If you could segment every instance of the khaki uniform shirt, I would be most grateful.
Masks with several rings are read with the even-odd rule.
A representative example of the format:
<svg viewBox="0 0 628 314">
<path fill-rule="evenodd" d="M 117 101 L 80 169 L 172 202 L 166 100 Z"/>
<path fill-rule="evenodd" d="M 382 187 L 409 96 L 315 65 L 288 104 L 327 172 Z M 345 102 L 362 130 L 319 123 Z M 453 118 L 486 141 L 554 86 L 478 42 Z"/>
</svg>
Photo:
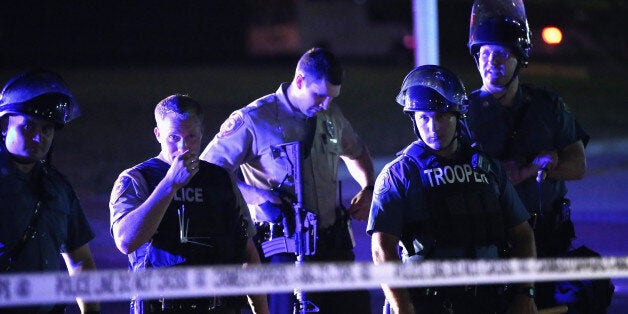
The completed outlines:
<svg viewBox="0 0 628 314">
<path fill-rule="evenodd" d="M 219 132 L 212 140 L 201 154 L 201 159 L 221 166 L 235 174 L 239 168 L 246 184 L 268 190 L 280 186 L 283 190 L 294 192 L 294 183 L 291 179 L 291 171 L 295 165 L 296 156 L 277 148 L 277 145 L 294 142 L 301 142 L 301 148 L 308 134 L 307 117 L 297 109 L 292 107 L 286 97 L 285 90 L 289 84 L 283 83 L 275 93 L 267 95 L 232 113 L 221 127 Z M 302 169 L 301 182 L 304 208 L 318 215 L 319 226 L 323 228 L 329 227 L 335 222 L 338 190 L 337 177 L 339 156 L 345 156 L 352 159 L 361 155 L 364 148 L 363 143 L 337 106 L 332 103 L 328 110 L 317 113 L 316 128 L 309 157 L 299 161 Z M 256 204 L 247 204 L 255 221 L 266 221 L 266 217 Z"/>
</svg>

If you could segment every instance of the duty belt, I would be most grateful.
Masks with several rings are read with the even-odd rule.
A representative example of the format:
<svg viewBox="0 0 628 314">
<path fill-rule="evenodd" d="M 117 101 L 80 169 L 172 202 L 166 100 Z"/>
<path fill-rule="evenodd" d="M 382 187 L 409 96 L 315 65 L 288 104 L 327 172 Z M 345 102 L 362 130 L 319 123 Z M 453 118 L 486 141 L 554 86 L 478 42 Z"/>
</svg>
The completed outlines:
<svg viewBox="0 0 628 314">
<path fill-rule="evenodd" d="M 191 299 L 163 299 L 149 301 L 150 313 L 157 313 L 162 312 L 169 313 L 205 313 L 220 312 L 220 310 L 225 310 L 230 308 L 223 298 L 215 296 L 214 297 Z"/>
<path fill-rule="evenodd" d="M 421 288 L 413 289 L 413 293 L 418 296 L 423 296 L 427 297 L 432 296 L 448 296 L 465 295 L 477 297 L 481 296 L 496 295 L 501 295 L 505 294 L 506 288 L 508 286 L 502 285 L 467 285 L 463 286 L 443 287 L 439 287 Z"/>
</svg>

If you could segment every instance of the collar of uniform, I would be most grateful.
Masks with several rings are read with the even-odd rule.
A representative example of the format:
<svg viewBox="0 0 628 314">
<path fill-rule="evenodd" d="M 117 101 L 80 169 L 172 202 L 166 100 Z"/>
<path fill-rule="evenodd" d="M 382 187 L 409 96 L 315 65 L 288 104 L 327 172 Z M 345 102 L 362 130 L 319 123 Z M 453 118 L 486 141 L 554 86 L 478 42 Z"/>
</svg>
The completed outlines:
<svg viewBox="0 0 628 314">
<path fill-rule="evenodd" d="M 280 85 L 280 86 L 276 92 L 277 98 L 278 98 L 280 103 L 284 105 L 288 111 L 293 113 L 293 115 L 303 120 L 304 122 L 307 118 L 307 116 L 300 111 L 297 107 L 293 105 L 287 96 L 287 89 L 289 85 L 290 84 L 285 82 Z"/>
</svg>

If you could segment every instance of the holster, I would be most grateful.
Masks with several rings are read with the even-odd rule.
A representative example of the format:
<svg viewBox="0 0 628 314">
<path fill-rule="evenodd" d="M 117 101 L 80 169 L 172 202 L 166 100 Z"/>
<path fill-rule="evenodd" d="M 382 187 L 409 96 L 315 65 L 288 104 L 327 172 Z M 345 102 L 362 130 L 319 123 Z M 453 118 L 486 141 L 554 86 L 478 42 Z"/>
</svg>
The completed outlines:
<svg viewBox="0 0 628 314">
<path fill-rule="evenodd" d="M 318 239 L 319 248 L 332 249 L 353 249 L 355 245 L 355 242 L 350 218 L 344 206 L 338 206 L 336 209 L 336 220 L 333 226 L 319 230 L 319 241 Z"/>
<path fill-rule="evenodd" d="M 575 237 L 575 229 L 570 217 L 571 210 L 570 207 L 570 200 L 566 198 L 562 198 L 553 203 L 553 210 L 549 213 L 545 213 L 539 219 L 535 229 L 535 237 L 537 245 L 537 250 L 540 256 L 555 256 L 563 253 L 569 250 L 572 241 Z"/>
</svg>

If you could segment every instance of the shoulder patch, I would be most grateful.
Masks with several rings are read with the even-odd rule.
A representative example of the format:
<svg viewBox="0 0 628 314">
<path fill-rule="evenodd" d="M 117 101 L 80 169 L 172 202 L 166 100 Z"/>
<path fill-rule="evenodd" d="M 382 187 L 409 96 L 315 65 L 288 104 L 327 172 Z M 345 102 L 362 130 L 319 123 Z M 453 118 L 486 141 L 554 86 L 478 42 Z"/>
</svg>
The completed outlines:
<svg viewBox="0 0 628 314">
<path fill-rule="evenodd" d="M 221 125 L 219 133 L 217 135 L 218 138 L 224 138 L 228 137 L 234 133 L 244 124 L 244 120 L 241 111 L 234 111 L 225 122 Z"/>
<path fill-rule="evenodd" d="M 123 193 L 131 186 L 131 178 L 130 178 L 126 176 L 122 176 L 119 180 L 116 181 L 111 194 L 111 199 L 110 199 L 112 203 L 118 200 Z"/>
<path fill-rule="evenodd" d="M 374 194 L 378 195 L 382 195 L 386 193 L 390 190 L 389 174 L 386 170 L 381 172 L 380 176 L 376 179 L 374 190 Z"/>
</svg>

